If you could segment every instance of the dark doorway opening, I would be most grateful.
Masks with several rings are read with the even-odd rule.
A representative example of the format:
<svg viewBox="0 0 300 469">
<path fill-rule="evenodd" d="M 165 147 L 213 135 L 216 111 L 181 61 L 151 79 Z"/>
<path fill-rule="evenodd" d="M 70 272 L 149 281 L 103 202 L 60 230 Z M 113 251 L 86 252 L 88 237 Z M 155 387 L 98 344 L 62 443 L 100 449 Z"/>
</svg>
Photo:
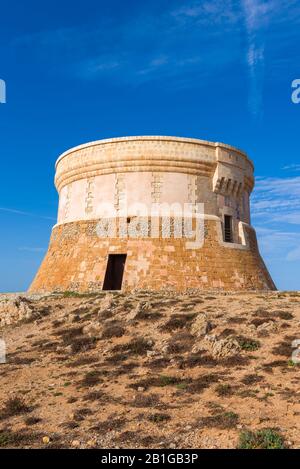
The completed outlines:
<svg viewBox="0 0 300 469">
<path fill-rule="evenodd" d="M 121 290 L 124 270 L 127 254 L 109 254 L 106 271 L 105 277 L 103 285 L 103 290 Z"/>
<path fill-rule="evenodd" d="M 224 238 L 225 242 L 229 242 L 231 243 L 233 242 L 232 229 L 232 217 L 228 215 L 225 215 L 224 218 Z"/>
</svg>

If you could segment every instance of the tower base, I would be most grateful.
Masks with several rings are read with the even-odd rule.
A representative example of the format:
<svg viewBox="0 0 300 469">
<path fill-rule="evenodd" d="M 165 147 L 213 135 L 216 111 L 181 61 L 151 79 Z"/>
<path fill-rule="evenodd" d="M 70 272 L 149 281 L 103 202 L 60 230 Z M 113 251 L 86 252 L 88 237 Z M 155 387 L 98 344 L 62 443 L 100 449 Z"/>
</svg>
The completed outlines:
<svg viewBox="0 0 300 469">
<path fill-rule="evenodd" d="M 202 248 L 187 249 L 187 239 L 161 238 L 99 238 L 96 231 L 97 220 L 67 223 L 54 227 L 48 251 L 36 276 L 28 291 L 33 292 L 72 291 L 85 292 L 105 289 L 105 278 L 114 282 L 113 275 L 122 276 L 115 282 L 107 285 L 119 285 L 124 292 L 136 289 L 188 291 L 192 289 L 211 290 L 277 290 L 259 253 L 254 229 L 250 225 L 242 224 L 242 244 L 225 243 L 222 238 L 221 223 L 217 220 L 205 220 L 205 238 Z M 120 262 L 114 259 L 115 273 L 108 272 L 113 259 L 110 255 L 123 255 L 123 272 Z"/>
</svg>

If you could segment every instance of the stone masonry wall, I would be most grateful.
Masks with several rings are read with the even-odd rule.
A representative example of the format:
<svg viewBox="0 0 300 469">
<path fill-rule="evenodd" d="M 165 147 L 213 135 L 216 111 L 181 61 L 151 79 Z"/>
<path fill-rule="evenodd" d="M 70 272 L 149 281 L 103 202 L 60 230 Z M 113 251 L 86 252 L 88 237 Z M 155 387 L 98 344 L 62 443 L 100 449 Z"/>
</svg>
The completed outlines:
<svg viewBox="0 0 300 469">
<path fill-rule="evenodd" d="M 205 239 L 203 247 L 198 249 L 186 249 L 186 239 L 162 238 L 99 238 L 96 233 L 96 221 L 83 221 L 58 225 L 53 230 L 48 252 L 30 288 L 30 292 L 43 292 L 69 290 L 78 291 L 93 291 L 102 289 L 107 264 L 108 254 L 127 254 L 122 290 L 140 289 L 185 291 L 191 289 L 220 290 L 273 290 L 275 286 L 260 256 L 257 245 L 255 231 L 249 226 L 245 226 L 246 245 L 239 245 L 220 242 L 220 233 L 218 222 L 213 220 L 205 220 Z"/>
</svg>

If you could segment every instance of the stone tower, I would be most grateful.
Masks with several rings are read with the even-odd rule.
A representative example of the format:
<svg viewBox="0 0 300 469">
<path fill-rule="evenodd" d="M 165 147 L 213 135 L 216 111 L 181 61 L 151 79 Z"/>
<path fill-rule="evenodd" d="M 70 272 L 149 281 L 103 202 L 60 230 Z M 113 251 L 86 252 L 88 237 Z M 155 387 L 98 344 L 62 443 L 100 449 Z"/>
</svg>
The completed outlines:
<svg viewBox="0 0 300 469">
<path fill-rule="evenodd" d="M 153 290 L 170 289 L 180 291 L 192 289 L 250 290 L 276 289 L 259 253 L 255 233 L 250 221 L 249 198 L 254 185 L 253 164 L 244 153 L 232 146 L 195 139 L 159 136 L 143 136 L 107 139 L 80 145 L 62 154 L 56 164 L 55 184 L 59 194 L 58 222 L 53 228 L 48 251 L 30 288 L 32 292 L 68 290 L 77 291 L 149 289 Z"/>
</svg>

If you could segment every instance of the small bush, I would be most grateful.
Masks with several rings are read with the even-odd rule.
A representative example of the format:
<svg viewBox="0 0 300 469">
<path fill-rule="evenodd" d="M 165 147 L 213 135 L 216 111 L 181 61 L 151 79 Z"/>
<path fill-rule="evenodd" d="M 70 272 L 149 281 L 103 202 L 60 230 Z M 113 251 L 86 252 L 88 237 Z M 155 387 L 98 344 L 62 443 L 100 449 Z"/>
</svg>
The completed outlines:
<svg viewBox="0 0 300 469">
<path fill-rule="evenodd" d="M 63 291 L 65 292 L 58 293 L 58 295 L 63 297 L 64 298 L 91 298 L 100 294 L 96 292 L 90 292 L 82 293 L 74 291 Z"/>
<path fill-rule="evenodd" d="M 288 343 L 284 341 L 281 341 L 277 346 L 272 349 L 272 353 L 275 355 L 290 357 L 292 349 L 291 348 L 291 344 L 290 342 Z"/>
<path fill-rule="evenodd" d="M 140 442 L 140 432 L 128 431 L 127 431 L 120 433 L 118 437 L 117 435 L 116 441 L 122 443 L 128 444 L 135 445 L 139 442 Z"/>
<path fill-rule="evenodd" d="M 200 393 L 202 392 L 206 389 L 212 384 L 216 383 L 221 377 L 220 375 L 216 374 L 207 374 L 209 375 L 204 375 L 197 378 L 187 385 L 186 390 L 190 393 Z"/>
<path fill-rule="evenodd" d="M 223 397 L 229 396 L 233 395 L 234 391 L 234 388 L 229 384 L 220 384 L 218 385 L 217 385 L 216 389 L 215 389 L 218 396 Z"/>
<path fill-rule="evenodd" d="M 294 362 L 291 358 L 289 361 L 288 359 L 288 366 L 291 367 L 295 367 L 300 366 L 300 363 L 298 363 Z"/>
<path fill-rule="evenodd" d="M 153 345 L 149 341 L 142 337 L 138 337 L 133 339 L 129 342 L 125 344 L 115 346 L 113 350 L 113 351 L 118 352 L 127 352 L 128 354 L 137 355 L 141 356 L 146 355 L 147 351 L 152 349 Z"/>
<path fill-rule="evenodd" d="M 27 417 L 24 422 L 28 426 L 34 425 L 41 422 L 42 420 L 41 418 L 33 416 L 29 416 L 31 417 Z"/>
<path fill-rule="evenodd" d="M 0 431 L 0 448 L 4 448 L 6 447 L 10 448 L 17 447 L 22 447 L 25 445 L 31 444 L 36 440 L 39 435 L 20 432 L 15 432 L 8 430 L 4 431 Z"/>
<path fill-rule="evenodd" d="M 116 353 L 110 356 L 105 359 L 105 362 L 111 364 L 111 365 L 115 365 L 119 364 L 124 361 L 127 360 L 128 356 L 128 354 L 120 352 L 121 353 Z"/>
<path fill-rule="evenodd" d="M 274 361 L 267 363 L 263 364 L 262 366 L 264 370 L 269 373 L 273 373 L 273 369 L 279 367 L 285 368 L 287 364 L 286 360 L 274 360 Z"/>
<path fill-rule="evenodd" d="M 294 315 L 289 312 L 285 311 L 277 311 L 276 313 L 279 318 L 283 320 L 289 320 L 293 319 Z"/>
<path fill-rule="evenodd" d="M 285 449 L 284 441 L 283 437 L 279 433 L 273 429 L 265 429 L 259 430 L 255 432 L 249 431 L 244 431 L 240 434 L 239 441 L 238 449 Z"/>
<path fill-rule="evenodd" d="M 159 358 L 151 360 L 152 361 L 148 364 L 148 368 L 150 369 L 154 369 L 154 370 L 162 368 L 166 368 L 170 363 L 170 359 L 165 357 L 161 358 Z"/>
<path fill-rule="evenodd" d="M 175 334 L 169 339 L 167 346 L 167 349 L 168 353 L 175 354 L 183 353 L 187 351 L 191 350 L 192 347 L 194 343 L 195 339 L 192 335 L 186 332 L 179 332 Z"/>
<path fill-rule="evenodd" d="M 12 398 L 11 398 L 7 401 L 6 402 L 1 414 L 1 418 L 6 418 L 30 412 L 32 411 L 32 407 L 29 407 L 22 398 L 16 397 Z"/>
<path fill-rule="evenodd" d="M 56 331 L 55 335 L 61 336 L 65 344 L 68 345 L 72 342 L 74 338 L 82 335 L 82 331 L 83 327 L 81 326 L 79 327 L 74 327 L 67 329 L 60 329 Z"/>
<path fill-rule="evenodd" d="M 89 371 L 84 377 L 80 383 L 82 387 L 92 387 L 102 382 L 102 380 L 100 372 L 96 370 L 92 370 L 94 371 Z"/>
<path fill-rule="evenodd" d="M 253 313 L 253 315 L 258 317 L 270 319 L 272 316 L 272 314 L 268 311 L 264 309 L 261 308 L 257 310 Z"/>
<path fill-rule="evenodd" d="M 250 324 L 252 324 L 256 327 L 257 327 L 265 323 L 266 323 L 266 319 L 264 319 L 256 318 L 252 320 L 251 319 Z"/>
<path fill-rule="evenodd" d="M 215 428 L 222 429 L 227 429 L 235 427 L 237 425 L 239 418 L 237 414 L 233 412 L 225 412 L 206 417 L 203 418 L 198 421 L 198 425 L 201 427 Z"/>
<path fill-rule="evenodd" d="M 1 432 L 0 433 L 0 447 L 6 447 L 10 445 L 12 446 L 15 441 L 15 439 L 10 431 L 3 431 Z"/>
<path fill-rule="evenodd" d="M 76 410 L 74 414 L 74 419 L 77 423 L 78 422 L 85 420 L 85 417 L 92 414 L 93 413 L 90 409 L 86 408 L 83 408 Z"/>
<path fill-rule="evenodd" d="M 261 376 L 254 374 L 247 374 L 241 381 L 242 383 L 246 385 L 250 385 L 255 384 L 261 382 L 264 378 Z"/>
<path fill-rule="evenodd" d="M 161 375 L 159 376 L 152 376 L 148 377 L 130 385 L 131 388 L 137 389 L 140 387 L 144 387 L 142 388 L 147 389 L 150 387 L 163 387 L 173 385 L 177 385 L 182 382 L 181 378 L 173 376 Z"/>
<path fill-rule="evenodd" d="M 181 360 L 180 365 L 179 363 L 180 368 L 191 368 L 199 366 L 208 367 L 214 367 L 217 363 L 217 362 L 211 355 L 207 355 L 205 350 L 201 351 L 201 350 L 196 353 L 194 353 L 188 356 L 185 360 Z"/>
<path fill-rule="evenodd" d="M 125 331 L 124 327 L 123 327 L 118 324 L 110 323 L 112 324 L 105 325 L 101 338 L 103 339 L 107 339 L 115 337 L 121 337 L 124 335 Z"/>
<path fill-rule="evenodd" d="M 114 430 L 118 430 L 125 426 L 126 422 L 127 421 L 123 418 L 113 418 L 112 416 L 106 420 L 101 422 L 102 421 L 99 422 L 93 427 L 91 429 L 98 432 L 103 433 L 101 434 Z"/>
<path fill-rule="evenodd" d="M 112 371 L 112 376 L 120 376 L 125 374 L 127 375 L 134 369 L 138 367 L 139 367 L 139 363 L 135 362 L 128 362 L 130 363 L 126 363 L 122 364 L 116 368 Z"/>
<path fill-rule="evenodd" d="M 237 332 L 234 329 L 230 328 L 225 328 L 222 332 L 219 337 L 222 338 L 226 338 L 230 336 L 235 334 Z"/>
<path fill-rule="evenodd" d="M 228 323 L 235 324 L 242 324 L 246 322 L 246 318 L 240 317 L 232 317 L 228 318 Z"/>
<path fill-rule="evenodd" d="M 245 356 L 237 355 L 235 356 L 230 356 L 223 359 L 218 362 L 221 364 L 225 367 L 230 367 L 234 366 L 238 367 L 243 367 L 249 364 L 250 362 L 249 358 Z"/>
<path fill-rule="evenodd" d="M 75 339 L 74 340 L 70 345 L 71 345 L 71 352 L 74 353 L 84 352 L 92 349 L 95 348 L 96 339 L 97 338 L 93 337 L 80 336 Z"/>
<path fill-rule="evenodd" d="M 141 307 L 135 317 L 136 320 L 153 321 L 159 320 L 159 319 L 163 317 L 163 314 L 160 312 L 156 311 L 152 311 L 150 310 L 146 307 Z"/>
<path fill-rule="evenodd" d="M 132 406 L 137 407 L 142 407 L 140 408 L 147 407 L 155 407 L 160 404 L 159 403 L 158 395 L 154 394 L 144 394 L 138 393 L 135 397 L 132 403 Z"/>
<path fill-rule="evenodd" d="M 83 395 L 83 400 L 86 401 L 91 401 L 89 402 L 97 401 L 103 403 L 107 403 L 112 400 L 109 396 L 102 391 L 92 391 L 90 392 L 84 396 Z"/>
<path fill-rule="evenodd" d="M 256 350 L 260 347 L 260 343 L 257 341 L 243 336 L 239 336 L 238 335 L 237 340 L 242 350 L 247 351 L 254 351 Z"/>
<path fill-rule="evenodd" d="M 159 378 L 158 385 L 162 387 L 170 385 L 175 385 L 179 384 L 182 380 L 180 378 L 173 376 L 161 375 Z"/>
<path fill-rule="evenodd" d="M 16 365 L 25 365 L 33 363 L 35 360 L 36 362 L 36 358 L 24 357 L 17 356 L 10 358 L 9 363 Z"/>
<path fill-rule="evenodd" d="M 56 331 L 55 335 L 61 336 L 64 344 L 71 347 L 71 351 L 74 353 L 85 351 L 92 349 L 95 345 L 96 339 L 95 337 L 88 337 L 82 334 L 83 327 L 81 326 L 79 327 L 75 327 L 67 329 L 61 329 Z M 54 344 L 57 345 L 56 341 Z"/>
<path fill-rule="evenodd" d="M 80 425 L 79 423 L 73 420 L 69 420 L 71 421 L 62 422 L 64 423 L 60 424 L 61 427 L 69 430 L 72 430 L 79 427 Z"/>
<path fill-rule="evenodd" d="M 161 328 L 162 331 L 172 332 L 174 330 L 183 328 L 189 326 L 192 321 L 197 315 L 196 313 L 191 313 L 193 314 L 173 314 L 171 317 Z"/>
<path fill-rule="evenodd" d="M 154 413 L 156 414 L 151 414 L 148 418 L 148 420 L 155 423 L 159 423 L 168 421 L 172 418 L 167 414 L 163 413 Z"/>
</svg>

